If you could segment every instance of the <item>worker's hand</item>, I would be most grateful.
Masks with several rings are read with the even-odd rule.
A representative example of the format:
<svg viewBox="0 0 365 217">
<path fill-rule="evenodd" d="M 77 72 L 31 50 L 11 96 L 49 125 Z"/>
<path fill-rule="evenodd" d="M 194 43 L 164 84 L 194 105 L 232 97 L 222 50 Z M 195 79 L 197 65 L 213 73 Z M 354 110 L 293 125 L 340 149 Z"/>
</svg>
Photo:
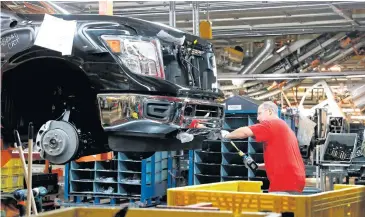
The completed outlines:
<svg viewBox="0 0 365 217">
<path fill-rule="evenodd" d="M 198 123 L 195 128 L 202 129 L 203 128 L 207 128 L 205 125 Z"/>
<path fill-rule="evenodd" d="M 221 140 L 228 141 L 229 141 L 231 140 L 226 138 L 226 137 L 229 133 L 229 132 L 225 130 L 221 130 Z"/>
</svg>

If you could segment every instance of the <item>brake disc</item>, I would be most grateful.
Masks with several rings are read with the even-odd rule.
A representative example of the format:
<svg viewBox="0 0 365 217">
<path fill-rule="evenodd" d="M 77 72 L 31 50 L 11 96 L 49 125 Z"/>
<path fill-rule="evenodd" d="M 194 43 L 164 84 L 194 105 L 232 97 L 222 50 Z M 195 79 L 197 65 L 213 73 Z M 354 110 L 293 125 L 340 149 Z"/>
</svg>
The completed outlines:
<svg viewBox="0 0 365 217">
<path fill-rule="evenodd" d="M 40 152 L 42 158 L 50 161 L 55 164 L 64 164 L 70 161 L 77 154 L 79 146 L 79 137 L 76 129 L 71 123 L 64 121 L 49 121 L 41 127 L 37 135 L 36 140 L 36 145 Z"/>
</svg>

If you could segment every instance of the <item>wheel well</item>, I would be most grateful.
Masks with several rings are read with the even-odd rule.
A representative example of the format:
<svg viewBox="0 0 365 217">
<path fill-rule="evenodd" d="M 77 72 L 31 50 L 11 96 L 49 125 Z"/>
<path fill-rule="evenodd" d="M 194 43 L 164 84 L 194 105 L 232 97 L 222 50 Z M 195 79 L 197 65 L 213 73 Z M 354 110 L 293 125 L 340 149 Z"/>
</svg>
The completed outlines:
<svg viewBox="0 0 365 217">
<path fill-rule="evenodd" d="M 12 131 L 16 128 L 24 138 L 27 134 L 28 122 L 33 122 L 36 134 L 38 129 L 49 120 L 55 120 L 61 116 L 66 106 L 72 109 L 70 118 L 74 120 L 77 128 L 81 128 L 82 131 L 90 131 L 93 135 L 103 133 L 99 118 L 99 113 L 97 103 L 96 94 L 93 90 L 90 82 L 83 70 L 72 63 L 62 59 L 52 58 L 39 58 L 24 62 L 18 66 L 4 72 L 2 80 L 2 122 L 4 142 L 8 141 L 13 142 Z M 95 135 L 95 137 L 100 139 L 101 135 Z"/>
</svg>

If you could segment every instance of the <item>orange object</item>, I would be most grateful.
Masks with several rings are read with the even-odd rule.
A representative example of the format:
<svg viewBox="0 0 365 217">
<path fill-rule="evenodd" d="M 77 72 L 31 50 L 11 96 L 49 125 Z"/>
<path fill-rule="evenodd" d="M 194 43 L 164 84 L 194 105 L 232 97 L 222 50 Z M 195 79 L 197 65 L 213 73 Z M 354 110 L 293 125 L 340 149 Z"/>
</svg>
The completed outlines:
<svg viewBox="0 0 365 217">
<path fill-rule="evenodd" d="M 3 214 L 4 211 L 5 216 L 3 217 L 18 217 L 20 215 L 19 210 L 13 205 L 15 204 L 6 204 L 2 202 L 1 203 L 1 210 Z M 0 215 L 2 216 L 4 215 Z"/>
<path fill-rule="evenodd" d="M 204 39 L 211 39 L 213 38 L 212 31 L 212 23 L 210 21 L 206 20 L 202 21 L 201 20 L 199 27 L 200 37 Z"/>
<path fill-rule="evenodd" d="M 118 40 L 107 40 L 105 41 L 109 44 L 108 45 L 113 52 L 115 53 L 119 53 L 121 52 L 120 41 Z"/>
<path fill-rule="evenodd" d="M 52 174 L 57 174 L 58 178 L 63 177 L 63 169 L 61 168 L 56 168 L 58 169 L 54 169 L 52 170 Z"/>
<path fill-rule="evenodd" d="M 340 45 L 343 49 L 344 48 L 349 44 L 350 44 L 351 40 L 351 38 L 347 37 L 347 38 L 341 41 Z"/>
<path fill-rule="evenodd" d="M 110 152 L 106 153 L 98 154 L 94 155 L 86 156 L 80 158 L 75 161 L 77 162 L 85 162 L 100 161 L 104 161 L 113 159 L 113 152 Z"/>
<path fill-rule="evenodd" d="M 49 172 L 49 165 L 50 165 L 48 160 L 46 160 L 45 163 L 44 169 L 43 173 L 48 174 Z"/>
<path fill-rule="evenodd" d="M 318 59 L 315 60 L 311 62 L 311 67 L 313 68 L 317 67 L 320 63 L 320 60 Z"/>
<path fill-rule="evenodd" d="M 11 152 L 13 151 L 9 150 L 1 150 L 1 167 L 5 166 L 5 164 L 7 164 L 12 157 L 12 153 Z"/>
</svg>

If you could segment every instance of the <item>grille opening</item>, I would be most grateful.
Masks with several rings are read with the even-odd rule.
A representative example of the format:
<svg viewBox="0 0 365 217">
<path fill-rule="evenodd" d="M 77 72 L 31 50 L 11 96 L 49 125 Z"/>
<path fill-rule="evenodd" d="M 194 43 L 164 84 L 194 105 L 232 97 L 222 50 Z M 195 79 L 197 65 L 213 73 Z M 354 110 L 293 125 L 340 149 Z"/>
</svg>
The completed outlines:
<svg viewBox="0 0 365 217">
<path fill-rule="evenodd" d="M 186 107 L 184 113 L 185 116 L 206 117 L 212 117 L 219 118 L 223 116 L 223 109 L 217 106 L 209 105 L 190 105 Z"/>
<path fill-rule="evenodd" d="M 194 110 L 192 106 L 187 106 L 184 111 L 184 116 L 193 116 L 193 112 Z"/>
<path fill-rule="evenodd" d="M 154 111 L 158 113 L 162 113 L 166 112 L 167 109 L 157 108 L 155 108 Z"/>
<path fill-rule="evenodd" d="M 146 103 L 145 110 L 145 115 L 150 118 L 157 119 L 164 119 L 168 118 L 169 115 L 170 105 L 169 103 L 159 102 L 157 102 L 152 103 Z"/>
<path fill-rule="evenodd" d="M 196 105 L 196 107 L 195 116 L 202 117 L 206 116 L 207 117 L 218 117 L 219 108 L 215 106 L 205 105 Z"/>
</svg>

